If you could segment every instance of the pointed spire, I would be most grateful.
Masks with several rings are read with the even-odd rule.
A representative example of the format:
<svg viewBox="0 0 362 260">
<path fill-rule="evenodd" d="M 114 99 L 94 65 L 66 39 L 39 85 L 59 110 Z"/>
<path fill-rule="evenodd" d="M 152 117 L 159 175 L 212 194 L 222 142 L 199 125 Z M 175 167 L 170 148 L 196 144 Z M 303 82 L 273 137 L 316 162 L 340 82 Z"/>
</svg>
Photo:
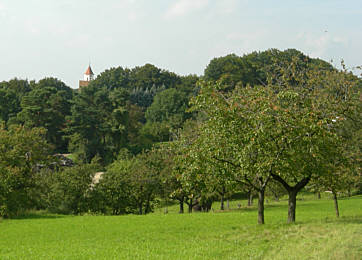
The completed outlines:
<svg viewBox="0 0 362 260">
<path fill-rule="evenodd" d="M 88 75 L 94 75 L 93 71 L 92 70 L 90 65 L 89 65 L 85 73 L 83 74 Z"/>
</svg>

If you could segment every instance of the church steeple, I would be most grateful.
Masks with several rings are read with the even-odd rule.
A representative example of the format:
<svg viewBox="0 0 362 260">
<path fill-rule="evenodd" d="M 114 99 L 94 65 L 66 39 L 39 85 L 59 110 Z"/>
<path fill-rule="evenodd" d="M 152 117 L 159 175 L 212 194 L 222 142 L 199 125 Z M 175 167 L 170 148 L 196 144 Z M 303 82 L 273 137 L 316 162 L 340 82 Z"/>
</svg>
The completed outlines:
<svg viewBox="0 0 362 260">
<path fill-rule="evenodd" d="M 92 81 L 94 78 L 94 74 L 91 68 L 90 63 L 84 74 L 84 76 L 83 80 L 79 80 L 79 88 L 85 87 L 89 85 L 90 81 Z"/>
<path fill-rule="evenodd" d="M 92 70 L 90 65 L 89 65 L 85 73 L 84 74 L 84 81 L 89 81 L 93 80 L 94 74 Z"/>
</svg>

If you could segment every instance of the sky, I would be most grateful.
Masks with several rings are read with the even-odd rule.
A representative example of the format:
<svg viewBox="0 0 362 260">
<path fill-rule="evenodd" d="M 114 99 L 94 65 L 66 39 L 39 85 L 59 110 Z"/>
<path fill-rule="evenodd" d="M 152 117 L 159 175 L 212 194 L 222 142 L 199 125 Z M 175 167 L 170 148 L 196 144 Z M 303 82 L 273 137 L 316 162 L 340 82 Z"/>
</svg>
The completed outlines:
<svg viewBox="0 0 362 260">
<path fill-rule="evenodd" d="M 45 77 L 54 77 L 63 81 L 72 88 L 77 88 L 79 80 L 83 78 L 83 74 L 90 62 L 95 75 L 109 68 L 119 66 L 130 68 L 150 63 L 158 67 L 181 75 L 194 74 L 201 75 L 212 58 L 234 53 L 241 56 L 247 53 L 275 48 L 282 50 L 296 48 L 311 57 L 332 61 L 336 65 L 343 59 L 349 68 L 362 64 L 362 0 L 186 0 L 0 0 L 0 81 L 18 78 L 38 81 Z"/>
</svg>

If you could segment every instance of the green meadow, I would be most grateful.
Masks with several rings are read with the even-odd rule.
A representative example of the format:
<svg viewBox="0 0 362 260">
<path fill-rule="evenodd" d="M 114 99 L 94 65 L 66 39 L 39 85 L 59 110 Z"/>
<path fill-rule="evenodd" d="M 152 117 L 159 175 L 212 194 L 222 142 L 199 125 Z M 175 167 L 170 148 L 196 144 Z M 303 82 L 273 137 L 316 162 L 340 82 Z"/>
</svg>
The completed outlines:
<svg viewBox="0 0 362 260">
<path fill-rule="evenodd" d="M 0 259 L 362 259 L 362 196 L 356 196 L 339 200 L 341 218 L 335 218 L 333 201 L 327 196 L 319 200 L 307 196 L 297 202 L 297 220 L 295 224 L 286 224 L 287 201 L 267 203 L 265 213 L 266 225 L 257 225 L 257 212 L 255 207 L 235 207 L 237 202 L 245 206 L 245 201 L 232 202 L 233 209 L 223 212 L 215 210 L 208 213 L 177 214 L 177 205 L 169 207 L 169 213 L 164 215 L 164 209 L 156 209 L 154 213 L 143 216 L 134 215 L 120 216 L 76 216 L 54 215 L 37 212 L 18 219 L 0 220 Z M 213 209 L 220 206 L 215 203 Z"/>
</svg>

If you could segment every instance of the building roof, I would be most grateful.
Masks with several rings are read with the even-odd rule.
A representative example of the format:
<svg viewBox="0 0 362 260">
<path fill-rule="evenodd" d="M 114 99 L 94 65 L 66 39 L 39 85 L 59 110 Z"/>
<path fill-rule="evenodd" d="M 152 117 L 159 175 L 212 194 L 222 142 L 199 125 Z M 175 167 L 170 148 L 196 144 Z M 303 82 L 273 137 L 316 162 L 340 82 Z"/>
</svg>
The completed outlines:
<svg viewBox="0 0 362 260">
<path fill-rule="evenodd" d="M 85 75 L 94 75 L 94 74 L 90 66 L 91 65 L 89 65 L 85 73 Z"/>
</svg>

